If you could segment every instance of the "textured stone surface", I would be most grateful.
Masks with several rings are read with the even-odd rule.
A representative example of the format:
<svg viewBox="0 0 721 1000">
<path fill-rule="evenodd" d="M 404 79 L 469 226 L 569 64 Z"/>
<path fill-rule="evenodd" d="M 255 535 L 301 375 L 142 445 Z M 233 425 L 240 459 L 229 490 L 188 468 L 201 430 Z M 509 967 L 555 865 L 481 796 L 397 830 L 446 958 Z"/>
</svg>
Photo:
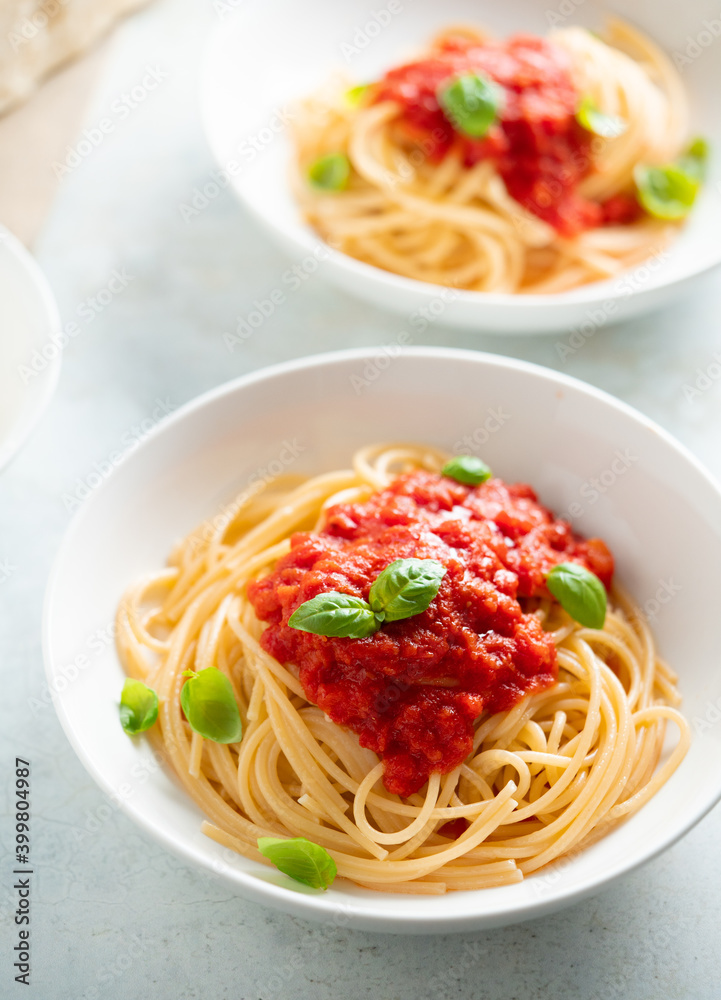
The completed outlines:
<svg viewBox="0 0 721 1000">
<path fill-rule="evenodd" d="M 221 337 L 278 283 L 289 263 L 224 192 L 186 224 L 178 209 L 215 169 L 203 137 L 193 91 L 203 32 L 219 14 L 213 7 L 168 0 L 126 24 L 87 122 L 92 127 L 123 92 L 141 82 L 150 65 L 168 76 L 66 179 L 37 249 L 66 319 L 77 319 L 81 330 L 66 349 L 60 389 L 46 418 L 26 448 L 0 479 L 0 559 L 11 568 L 0 586 L 0 667 L 3 677 L 0 734 L 5 775 L 15 753 L 33 761 L 33 983 L 23 994 L 41 1000 L 148 997 L 158 1000 L 338 1000 L 420 1000 L 427 998 L 495 1000 L 714 1000 L 720 995 L 718 949 L 721 813 L 715 809 L 683 842 L 595 898 L 548 918 L 485 933 L 398 938 L 314 925 L 249 904 L 218 883 L 176 861 L 107 803 L 76 758 L 44 696 L 39 627 L 46 576 L 71 514 L 78 485 L 144 432 L 160 405 L 177 406 L 215 384 L 264 364 L 342 346 L 390 343 L 405 324 L 327 287 L 315 274 L 244 344 L 230 353 Z M 719 289 L 712 284 L 696 297 L 641 320 L 599 332 L 563 363 L 556 346 L 568 338 L 504 338 L 455 332 L 438 324 L 413 337 L 416 343 L 474 347 L 533 360 L 586 379 L 640 408 L 680 438 L 719 475 L 720 381 L 690 400 L 684 392 L 719 352 Z M 133 277 L 99 314 L 87 301 L 107 285 L 114 269 Z M 9 917 L 11 857 L 3 855 L 1 910 Z M 19 996 L 5 948 L 0 996 Z M 11 843 L 10 792 L 3 794 L 2 848 Z"/>
</svg>

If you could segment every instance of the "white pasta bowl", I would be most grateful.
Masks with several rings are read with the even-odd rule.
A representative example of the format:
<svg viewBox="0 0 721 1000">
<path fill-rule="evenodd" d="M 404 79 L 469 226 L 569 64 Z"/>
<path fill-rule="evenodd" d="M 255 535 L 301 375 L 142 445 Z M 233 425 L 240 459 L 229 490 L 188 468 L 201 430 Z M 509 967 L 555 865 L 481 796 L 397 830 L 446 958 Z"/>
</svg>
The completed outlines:
<svg viewBox="0 0 721 1000">
<path fill-rule="evenodd" d="M 49 403 L 59 376 L 60 362 L 60 348 L 52 340 L 59 332 L 60 322 L 56 305 L 46 279 L 32 256 L 10 232 L 0 226 L 0 470 L 19 451 Z"/>
<path fill-rule="evenodd" d="M 390 361 L 367 350 L 346 351 L 295 361 L 240 378 L 209 392 L 171 416 L 115 469 L 78 512 L 59 552 L 48 587 L 44 619 L 44 648 L 48 681 L 63 728 L 81 760 L 113 803 L 183 860 L 217 874 L 242 896 L 297 915 L 371 930 L 409 933 L 467 930 L 531 918 L 585 898 L 664 850 L 692 827 L 721 797 L 721 675 L 717 669 L 721 630 L 717 607 L 717 568 L 721 561 L 721 491 L 695 459 L 655 424 L 615 399 L 578 381 L 526 363 L 473 352 L 418 347 Z M 340 879 L 326 892 L 298 889 L 274 871 L 229 852 L 200 833 L 202 815 L 143 737 L 131 739 L 121 729 L 117 708 L 124 675 L 111 639 L 117 603 L 129 583 L 163 565 L 174 542 L 256 480 L 288 471 L 311 474 L 346 467 L 353 450 L 366 443 L 393 439 L 423 442 L 446 449 L 475 450 L 506 480 L 530 482 L 555 513 L 572 512 L 577 531 L 603 537 L 616 555 L 618 578 L 646 611 L 664 658 L 679 670 L 684 712 L 695 730 L 691 749 L 678 770 L 647 805 L 601 840 L 515 885 L 429 897 L 374 893 Z"/>
<path fill-rule="evenodd" d="M 696 280 L 721 261 L 721 202 L 717 187 L 721 174 L 721 158 L 715 155 L 705 189 L 684 229 L 671 246 L 625 274 L 560 294 L 520 295 L 464 291 L 442 294 L 441 286 L 398 276 L 329 249 L 304 221 L 292 196 L 289 179 L 292 150 L 288 124 L 293 102 L 311 93 L 337 71 L 362 84 L 416 53 L 441 27 L 459 23 L 482 24 L 501 37 L 520 30 L 544 35 L 553 27 L 576 25 L 599 29 L 614 10 L 650 36 L 678 63 L 690 100 L 692 134 L 705 134 L 714 150 L 721 150 L 721 112 L 716 96 L 721 85 L 721 20 L 709 21 L 706 4 L 698 0 L 649 4 L 641 0 L 607 6 L 591 1 L 550 5 L 544 0 L 519 0 L 511 5 L 473 0 L 397 0 L 372 6 L 365 0 L 346 0 L 342 3 L 251 0 L 216 26 L 209 43 L 202 82 L 202 105 L 206 131 L 219 168 L 205 185 L 199 185 L 185 210 L 194 215 L 230 184 L 244 205 L 307 273 L 317 270 L 329 281 L 366 301 L 409 317 L 422 308 L 449 324 L 481 331 L 531 334 L 584 326 L 592 330 L 659 306 L 694 286 Z"/>
</svg>

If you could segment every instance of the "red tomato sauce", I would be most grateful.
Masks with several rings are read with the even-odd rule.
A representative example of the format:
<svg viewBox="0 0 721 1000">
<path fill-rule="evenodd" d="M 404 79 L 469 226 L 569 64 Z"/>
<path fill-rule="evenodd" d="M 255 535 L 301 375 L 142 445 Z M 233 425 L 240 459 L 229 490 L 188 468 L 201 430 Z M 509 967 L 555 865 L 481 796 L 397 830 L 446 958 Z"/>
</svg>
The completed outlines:
<svg viewBox="0 0 721 1000">
<path fill-rule="evenodd" d="M 597 574 L 608 588 L 613 572 L 613 559 L 602 540 L 583 540 L 539 503 L 530 486 L 493 479 L 475 488 L 420 470 L 402 476 L 361 504 L 339 504 L 328 509 L 320 532 L 293 534 L 290 552 L 279 560 L 270 575 L 249 584 L 248 593 L 259 619 L 269 623 L 262 635 L 261 645 L 280 662 L 296 666 L 306 696 L 338 724 L 349 728 L 384 761 L 384 784 L 389 791 L 405 797 L 421 788 L 432 772 L 448 773 L 472 751 L 474 720 L 482 713 L 509 709 L 528 693 L 550 687 L 558 676 L 555 645 L 534 615 L 524 612 L 517 598 L 547 594 L 544 581 L 548 570 L 561 561 L 574 560 Z M 333 590 L 368 599 L 370 587 L 381 571 L 394 560 L 409 557 L 438 559 L 448 570 L 429 609 L 409 619 L 386 623 L 368 639 L 320 637 L 287 626 L 288 618 L 304 601 Z"/>
<path fill-rule="evenodd" d="M 434 48 L 432 56 L 388 71 L 376 86 L 373 101 L 395 100 L 402 108 L 401 128 L 406 138 L 419 143 L 431 160 L 442 160 L 452 147 L 460 149 L 466 167 L 490 158 L 503 178 L 510 195 L 529 211 L 546 222 L 564 236 L 571 237 L 584 230 L 608 223 L 632 221 L 639 213 L 635 198 L 625 195 L 625 213 L 620 213 L 618 199 L 609 214 L 600 203 L 583 198 L 577 190 L 580 181 L 592 170 L 592 134 L 580 126 L 574 117 L 582 98 L 572 81 L 570 60 L 565 51 L 544 38 L 519 33 L 503 41 L 473 41 L 464 36 L 449 36 Z M 458 76 L 479 72 L 503 87 L 503 99 L 498 118 L 483 138 L 474 139 L 456 131 L 441 107 L 437 96 L 439 87 Z"/>
</svg>

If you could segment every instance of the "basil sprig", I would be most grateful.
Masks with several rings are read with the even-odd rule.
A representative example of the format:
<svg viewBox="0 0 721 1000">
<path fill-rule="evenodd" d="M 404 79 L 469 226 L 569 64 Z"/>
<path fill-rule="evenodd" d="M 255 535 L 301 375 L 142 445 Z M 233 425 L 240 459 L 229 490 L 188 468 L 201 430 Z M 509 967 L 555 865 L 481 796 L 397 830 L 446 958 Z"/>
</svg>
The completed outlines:
<svg viewBox="0 0 721 1000">
<path fill-rule="evenodd" d="M 432 559 L 407 558 L 393 561 L 377 578 L 369 591 L 369 601 L 371 609 L 376 616 L 387 622 L 403 619 L 414 616 L 426 610 L 437 594 L 446 569 L 440 562 Z"/>
<path fill-rule="evenodd" d="M 333 153 L 322 157 L 315 161 L 308 169 L 308 177 L 311 184 L 318 189 L 330 191 L 337 191 L 346 189 L 350 175 L 350 163 L 347 156 L 342 153 Z"/>
<path fill-rule="evenodd" d="M 289 839 L 262 837 L 257 840 L 258 851 L 282 872 L 297 881 L 313 888 L 324 889 L 331 885 L 337 874 L 337 866 L 330 854 L 322 847 L 302 837 Z"/>
<path fill-rule="evenodd" d="M 598 577 L 577 563 L 565 562 L 557 565 L 547 574 L 546 583 L 549 590 L 571 617 L 585 627 L 599 629 L 603 627 L 605 621 L 607 605 L 606 590 Z"/>
<path fill-rule="evenodd" d="M 503 101 L 503 89 L 487 77 L 480 74 L 471 73 L 462 75 L 439 89 L 437 96 L 442 109 L 456 130 L 472 138 L 483 138 L 497 118 Z"/>
<path fill-rule="evenodd" d="M 181 706 L 191 728 L 205 738 L 218 743 L 227 744 L 240 742 L 242 735 L 242 724 L 238 707 L 232 687 L 226 675 L 216 667 L 209 667 L 196 673 L 190 670 L 183 673 L 187 679 L 181 691 Z"/>
<path fill-rule="evenodd" d="M 136 735 L 148 729 L 155 723 L 158 713 L 158 697 L 155 691 L 139 680 L 128 678 L 125 682 L 122 690 L 119 709 L 119 714 L 122 727 L 130 735 Z"/>
<path fill-rule="evenodd" d="M 394 621 L 412 617 L 426 610 L 437 594 L 446 569 L 439 561 L 431 559 L 408 558 L 394 561 L 382 571 L 371 586 L 368 603 L 361 598 L 336 592 L 321 594 L 299 606 L 290 617 L 288 623 L 290 627 L 315 634 L 332 637 L 365 638 L 378 631 L 384 621 Z"/>
<path fill-rule="evenodd" d="M 621 117 L 606 114 L 600 111 L 590 96 L 584 96 L 575 117 L 578 123 L 586 130 L 601 137 L 610 139 L 618 137 L 628 129 L 628 123 Z"/>
<path fill-rule="evenodd" d="M 638 198 L 643 208 L 652 216 L 664 220 L 678 220 L 686 217 L 693 206 L 699 187 L 699 181 L 691 176 L 674 164 L 661 167 L 650 167 L 639 164 L 634 171 L 634 178 L 636 183 Z"/>
<path fill-rule="evenodd" d="M 480 459 L 472 455 L 461 455 L 453 458 L 442 468 L 442 475 L 467 485 L 479 485 L 492 477 L 492 470 Z"/>
<path fill-rule="evenodd" d="M 634 178 L 639 202 L 646 211 L 655 218 L 673 221 L 685 218 L 693 206 L 705 175 L 708 156 L 708 146 L 705 140 L 697 138 L 675 162 L 659 166 L 637 165 L 634 170 Z"/>
<path fill-rule="evenodd" d="M 367 602 L 361 598 L 334 591 L 321 594 L 299 606 L 289 619 L 288 626 L 314 634 L 337 637 L 364 638 L 379 630 L 381 623 Z"/>
<path fill-rule="evenodd" d="M 689 145 L 682 155 L 678 159 L 678 165 L 685 173 L 701 182 L 705 179 L 707 164 L 708 166 L 709 148 L 707 141 L 701 137 L 696 137 Z"/>
</svg>

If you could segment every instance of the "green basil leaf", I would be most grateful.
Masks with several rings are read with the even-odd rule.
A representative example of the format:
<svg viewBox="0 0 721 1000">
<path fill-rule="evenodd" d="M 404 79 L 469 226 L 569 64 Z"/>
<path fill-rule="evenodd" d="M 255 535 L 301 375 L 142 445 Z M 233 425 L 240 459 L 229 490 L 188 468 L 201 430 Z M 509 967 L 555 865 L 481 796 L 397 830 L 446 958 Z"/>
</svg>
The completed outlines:
<svg viewBox="0 0 721 1000">
<path fill-rule="evenodd" d="M 209 667 L 190 677 L 185 683 L 181 691 L 181 706 L 191 728 L 202 736 L 215 742 L 224 744 L 237 743 L 242 739 L 242 724 L 238 707 L 232 687 L 226 675 L 216 667 Z"/>
<path fill-rule="evenodd" d="M 646 211 L 652 216 L 664 220 L 678 220 L 686 217 L 693 206 L 701 181 L 674 164 L 663 166 L 651 167 L 640 164 L 634 170 L 634 178 L 636 183 L 638 200 Z"/>
<path fill-rule="evenodd" d="M 301 605 L 291 615 L 288 622 L 290 627 L 315 634 L 334 637 L 359 638 L 367 637 L 379 629 L 381 620 L 373 612 L 369 604 L 361 598 L 333 591 L 319 595 Z"/>
<path fill-rule="evenodd" d="M 308 175 L 310 182 L 313 186 L 322 190 L 333 191 L 339 191 L 346 188 L 350 175 L 350 163 L 347 156 L 342 153 L 334 153 L 320 158 L 311 165 L 308 171 Z"/>
<path fill-rule="evenodd" d="M 480 138 L 484 136 L 496 120 L 503 101 L 503 91 L 501 87 L 485 76 L 471 73 L 460 76 L 438 90 L 438 100 L 444 112 L 456 130 L 472 138 Z"/>
<path fill-rule="evenodd" d="M 358 107 L 360 104 L 364 96 L 369 91 L 370 84 L 361 84 L 348 89 L 345 93 L 345 99 L 347 103 L 353 107 Z"/>
<path fill-rule="evenodd" d="M 546 580 L 548 589 L 572 618 L 584 626 L 596 629 L 602 628 L 605 621 L 607 602 L 606 590 L 598 577 L 577 563 L 566 562 L 556 565 L 548 574 Z"/>
<path fill-rule="evenodd" d="M 122 689 L 119 712 L 121 724 L 126 733 L 135 735 L 148 729 L 155 723 L 158 713 L 158 698 L 156 692 L 139 680 L 127 678 Z"/>
<path fill-rule="evenodd" d="M 628 124 L 624 119 L 617 116 L 605 114 L 598 109 L 592 98 L 586 96 L 582 100 L 575 117 L 578 123 L 586 130 L 596 135 L 610 139 L 618 137 L 627 130 Z"/>
<path fill-rule="evenodd" d="M 370 589 L 369 598 L 370 605 L 374 612 L 383 615 L 386 622 L 404 619 L 414 616 L 426 610 L 437 594 L 446 569 L 441 563 L 433 559 L 408 558 L 395 560 L 381 572 Z"/>
<path fill-rule="evenodd" d="M 442 475 L 452 478 L 461 483 L 468 485 L 478 485 L 488 480 L 492 475 L 491 469 L 480 459 L 471 455 L 463 455 L 452 458 L 442 469 Z"/>
<path fill-rule="evenodd" d="M 689 145 L 685 151 L 679 158 L 677 162 L 678 167 L 688 176 L 700 182 L 704 180 L 705 178 L 709 155 L 709 147 L 707 141 L 701 137 L 697 137 Z"/>
<path fill-rule="evenodd" d="M 297 881 L 314 888 L 325 889 L 332 884 L 337 874 L 336 863 L 328 852 L 322 847 L 302 837 L 289 839 L 262 837 L 257 840 L 258 850 L 282 872 Z"/>
</svg>

